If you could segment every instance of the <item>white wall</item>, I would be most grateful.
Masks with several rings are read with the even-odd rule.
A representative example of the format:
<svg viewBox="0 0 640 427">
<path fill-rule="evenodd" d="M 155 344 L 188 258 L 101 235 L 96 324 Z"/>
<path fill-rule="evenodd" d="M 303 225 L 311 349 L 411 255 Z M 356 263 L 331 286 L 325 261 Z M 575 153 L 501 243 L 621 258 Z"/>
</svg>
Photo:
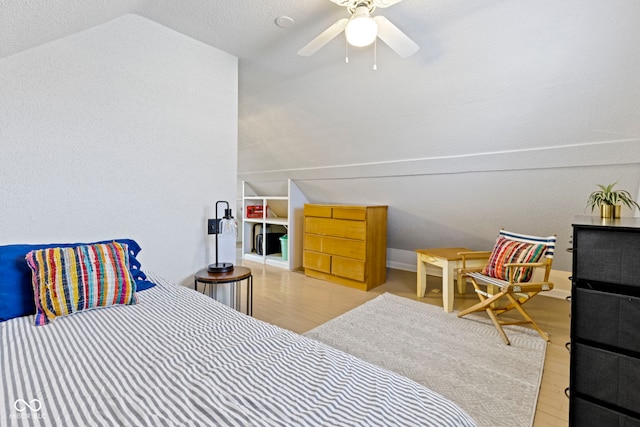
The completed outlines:
<svg viewBox="0 0 640 427">
<path fill-rule="evenodd" d="M 0 244 L 84 241 L 129 237 L 138 241 L 143 248 L 140 257 L 144 269 L 155 271 L 171 280 L 191 284 L 190 276 L 209 262 L 211 255 L 207 252 L 206 221 L 217 199 L 236 200 L 237 140 L 237 58 L 136 15 L 126 15 L 107 23 L 0 60 Z"/>
<path fill-rule="evenodd" d="M 466 246 L 472 249 L 490 249 L 500 227 L 533 234 L 558 234 L 559 249 L 553 266 L 564 271 L 571 271 L 571 256 L 563 249 L 569 246 L 572 216 L 583 214 L 588 195 L 600 185 L 619 181 L 618 187 L 636 195 L 640 188 L 640 89 L 637 71 L 640 67 L 639 30 L 640 2 L 628 0 L 499 1 L 463 2 L 440 7 L 433 3 L 433 16 L 415 16 L 423 31 L 412 35 L 422 49 L 404 61 L 380 49 L 377 72 L 370 71 L 371 52 L 350 56 L 349 64 L 320 52 L 312 58 L 318 68 L 308 76 L 287 82 L 287 86 L 267 85 L 259 97 L 241 90 L 239 180 L 254 181 L 293 178 L 310 201 L 320 203 L 372 203 L 389 205 L 389 247 L 393 255 L 423 247 Z M 625 208 L 624 216 L 636 214 Z"/>
</svg>

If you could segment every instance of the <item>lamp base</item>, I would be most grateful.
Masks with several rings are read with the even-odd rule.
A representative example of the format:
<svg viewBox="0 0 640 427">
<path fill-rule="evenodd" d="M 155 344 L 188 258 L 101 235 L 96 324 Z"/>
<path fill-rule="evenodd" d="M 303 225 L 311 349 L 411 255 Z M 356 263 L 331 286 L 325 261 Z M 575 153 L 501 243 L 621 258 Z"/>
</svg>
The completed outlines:
<svg viewBox="0 0 640 427">
<path fill-rule="evenodd" d="M 208 271 L 212 273 L 219 273 L 232 271 L 234 269 L 234 265 L 231 263 L 222 262 L 224 263 L 218 263 L 210 264 L 208 267 Z"/>
</svg>

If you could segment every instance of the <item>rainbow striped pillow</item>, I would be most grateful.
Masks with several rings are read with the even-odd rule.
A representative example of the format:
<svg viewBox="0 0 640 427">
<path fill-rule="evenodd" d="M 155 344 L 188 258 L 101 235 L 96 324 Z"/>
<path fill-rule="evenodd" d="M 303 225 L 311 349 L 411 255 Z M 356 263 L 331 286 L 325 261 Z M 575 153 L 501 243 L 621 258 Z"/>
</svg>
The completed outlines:
<svg viewBox="0 0 640 427">
<path fill-rule="evenodd" d="M 65 248 L 61 247 L 32 250 L 25 257 L 32 272 L 32 283 L 34 291 L 36 311 L 35 326 L 45 325 L 59 317 L 94 308 L 125 304 L 128 305 L 137 303 L 135 280 L 129 270 L 129 253 L 127 245 L 114 241 L 104 244 L 83 245 Z"/>
<path fill-rule="evenodd" d="M 494 247 L 488 263 L 483 270 L 482 274 L 502 280 L 509 281 L 505 264 L 510 263 L 534 263 L 539 261 L 546 250 L 547 246 L 544 244 L 535 244 L 512 240 L 508 239 L 503 236 L 499 236 Z M 533 272 L 533 268 L 529 267 L 517 267 L 514 272 L 514 282 L 520 283 L 527 282 L 531 279 Z"/>
</svg>

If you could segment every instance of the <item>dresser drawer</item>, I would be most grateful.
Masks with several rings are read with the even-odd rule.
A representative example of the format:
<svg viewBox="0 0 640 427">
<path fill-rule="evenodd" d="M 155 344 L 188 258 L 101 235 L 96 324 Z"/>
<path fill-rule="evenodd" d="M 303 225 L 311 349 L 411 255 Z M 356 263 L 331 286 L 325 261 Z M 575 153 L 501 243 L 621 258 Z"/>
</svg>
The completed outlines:
<svg viewBox="0 0 640 427">
<path fill-rule="evenodd" d="M 363 260 L 365 259 L 366 253 L 366 246 L 364 241 L 360 240 L 346 239 L 328 236 L 306 233 L 304 240 L 304 247 L 309 250 L 326 253 L 332 255 L 336 255 Z"/>
<path fill-rule="evenodd" d="M 303 266 L 306 270 L 306 268 L 326 273 L 331 273 L 331 256 L 327 254 L 320 253 L 308 250 L 304 250 Z"/>
<path fill-rule="evenodd" d="M 362 221 L 355 221 L 336 219 L 313 217 L 305 217 L 305 232 L 308 233 L 324 235 L 354 239 L 365 240 L 366 236 L 366 223 Z"/>
<path fill-rule="evenodd" d="M 345 207 L 334 207 L 332 217 L 336 219 L 342 219 L 362 221 L 366 220 L 366 208 L 352 208 L 354 207 L 349 208 Z"/>
<path fill-rule="evenodd" d="M 304 207 L 304 215 L 313 217 L 330 218 L 352 220 L 365 221 L 367 214 L 367 208 L 359 206 L 336 206 L 320 205 L 306 204 Z"/>
<path fill-rule="evenodd" d="M 575 271 L 574 280 L 583 279 L 589 281 L 599 282 L 640 287 L 637 273 L 640 269 L 640 235 L 636 232 L 631 233 L 621 230 L 612 230 L 588 228 L 584 229 L 579 228 L 574 231 L 574 251 L 577 256 L 574 267 Z"/>
<path fill-rule="evenodd" d="M 322 244 L 323 236 L 318 234 L 305 233 L 304 238 L 304 250 L 308 250 L 318 252 L 323 252 L 322 249 L 323 245 Z"/>
<path fill-rule="evenodd" d="M 637 411 L 640 400 L 640 359 L 574 342 L 571 349 L 572 353 L 572 370 L 575 374 L 572 384 L 572 391 L 594 398 L 606 403 L 632 411 Z"/>
<path fill-rule="evenodd" d="M 365 263 L 364 261 L 341 257 L 333 255 L 331 263 L 331 273 L 337 276 L 358 281 L 365 281 Z"/>
<path fill-rule="evenodd" d="M 313 205 L 307 204 L 304 207 L 304 216 L 318 217 L 331 218 L 332 216 L 332 206 L 317 205 Z"/>
<path fill-rule="evenodd" d="M 572 299 L 574 306 L 572 317 L 574 329 L 573 334 L 575 338 L 587 340 L 616 347 L 624 350 L 628 350 L 640 353 L 640 298 L 586 289 L 575 286 Z"/>
<path fill-rule="evenodd" d="M 620 413 L 579 398 L 572 398 L 572 404 L 570 422 L 570 426 L 575 427 L 640 427 L 640 419 L 634 418 Z"/>
</svg>

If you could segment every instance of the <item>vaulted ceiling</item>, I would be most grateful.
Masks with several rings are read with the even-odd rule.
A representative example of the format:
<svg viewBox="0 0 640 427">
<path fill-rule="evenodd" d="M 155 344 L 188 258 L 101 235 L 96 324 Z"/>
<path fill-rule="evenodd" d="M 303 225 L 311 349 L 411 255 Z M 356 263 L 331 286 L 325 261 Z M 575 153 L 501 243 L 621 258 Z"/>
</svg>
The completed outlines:
<svg viewBox="0 0 640 427">
<path fill-rule="evenodd" d="M 239 57 L 242 84 L 249 90 L 257 90 L 335 65 L 343 65 L 345 53 L 344 38 L 337 38 L 311 58 L 301 58 L 296 52 L 338 19 L 348 16 L 346 9 L 328 0 L 214 0 L 210 1 L 196 0 L 115 0 L 111 1 L 55 0 L 44 2 L 17 0 L 6 0 L 0 5 L 2 24 L 0 28 L 0 58 L 95 26 L 127 13 L 135 13 L 203 42 Z M 429 32 L 435 21 L 449 18 L 465 9 L 468 14 L 468 6 L 449 6 L 444 2 L 429 2 L 418 0 L 406 0 L 390 8 L 378 9 L 378 13 L 384 15 L 423 46 L 429 45 Z M 342 67 L 342 71 L 353 70 L 352 77 L 370 72 L 373 61 L 373 49 L 367 49 L 363 66 Z M 381 68 L 399 59 L 382 43 L 378 48 L 378 61 Z M 274 21 L 281 16 L 287 16 L 295 20 L 291 28 L 280 28 Z M 433 46 L 423 50 L 423 58 L 434 54 Z M 351 52 L 355 58 L 362 52 Z"/>
<path fill-rule="evenodd" d="M 4 0 L 0 2 L 0 59 L 98 25 L 127 14 L 135 14 L 239 57 L 238 171 L 241 178 L 298 178 L 312 202 L 383 203 L 391 206 L 389 247 L 410 251 L 425 244 L 487 246 L 500 226 L 540 233 L 556 232 L 567 241 L 572 215 L 584 213 L 584 202 L 597 183 L 620 182 L 620 186 L 637 195 L 640 184 L 640 49 L 640 2 L 636 0 L 404 0 L 391 7 L 377 10 L 416 42 L 421 50 L 407 59 L 400 58 L 383 43 L 376 44 L 377 71 L 373 71 L 374 48 L 349 49 L 349 64 L 345 63 L 345 37 L 337 37 L 309 58 L 295 53 L 337 20 L 346 16 L 345 9 L 328 0 Z M 293 18 L 294 26 L 282 29 L 274 21 L 281 16 Z M 568 271 L 571 256 L 564 254 L 558 265 Z M 507 200 L 510 213 L 498 213 L 495 207 Z M 464 200 L 474 202 L 474 211 L 463 205 Z"/>
<path fill-rule="evenodd" d="M 328 0 L 115 0 L 106 2 L 86 0 L 51 0 L 44 2 L 29 0 L 5 0 L 1 5 L 0 56 L 6 56 L 95 26 L 127 13 L 137 14 L 239 57 L 239 124 L 240 170 L 255 169 L 258 162 L 267 170 L 295 165 L 319 168 L 335 161 L 325 154 L 339 151 L 342 164 L 376 161 L 383 154 L 394 159 L 467 153 L 469 141 L 456 134 L 445 144 L 432 144 L 426 150 L 422 141 L 430 133 L 423 130 L 428 125 L 432 132 L 448 120 L 447 109 L 480 99 L 503 95 L 488 87 L 486 93 L 475 88 L 464 97 L 452 96 L 450 70 L 438 65 L 440 57 L 458 49 L 453 65 L 468 69 L 492 61 L 495 55 L 509 55 L 523 44 L 535 44 L 537 20 L 529 21 L 531 10 L 510 5 L 506 0 L 476 0 L 440 1 L 405 0 L 391 7 L 377 10 L 413 39 L 421 47 L 417 54 L 402 60 L 382 42 L 377 45 L 377 71 L 373 71 L 374 48 L 349 49 L 350 64 L 345 64 L 345 39 L 339 36 L 311 57 L 299 57 L 296 52 L 338 19 L 347 16 L 346 9 Z M 475 16 L 471 24 L 472 33 L 446 40 L 447 34 Z M 504 28 L 481 25 L 485 13 L 492 13 L 504 21 Z M 503 74 L 522 71 L 528 64 L 519 60 L 496 72 Z M 522 41 L 504 40 L 503 33 L 523 26 Z M 512 149 L 523 141 L 497 140 L 495 149 Z M 281 28 L 274 23 L 279 16 L 288 16 L 295 21 L 291 28 Z M 409 142 L 389 150 L 388 144 L 397 137 Z M 561 15 L 553 18 L 560 26 L 572 16 Z M 265 144 L 278 148 L 271 151 L 263 149 Z M 486 50 L 479 54 L 477 48 L 480 43 Z M 469 46 L 458 50 L 463 41 Z M 356 141 L 365 141 L 365 147 Z"/>
<path fill-rule="evenodd" d="M 102 0 L 4 0 L 0 5 L 0 58 L 89 28 L 128 13 L 135 13 L 239 57 L 239 171 L 335 165 L 458 155 L 598 142 L 604 139 L 636 137 L 636 127 L 629 131 L 629 116 L 610 117 L 609 98 L 623 104 L 630 91 L 626 81 L 640 66 L 640 56 L 634 51 L 637 18 L 640 14 L 640 3 L 634 0 L 599 1 L 461 0 L 405 0 L 374 13 L 383 14 L 421 47 L 411 58 L 401 59 L 382 42 L 377 47 L 378 70 L 373 72 L 374 48 L 349 49 L 350 63 L 345 64 L 345 39 L 339 36 L 311 57 L 300 57 L 295 52 L 337 20 L 348 15 L 344 8 L 328 0 Z M 274 21 L 282 15 L 294 19 L 292 28 L 280 28 Z M 527 127 L 544 121 L 547 132 Z M 577 108 L 582 110 L 566 117 L 559 112 Z M 340 152 L 339 159 L 327 155 Z M 590 101 L 597 105 L 585 110 Z"/>
<path fill-rule="evenodd" d="M 259 69 L 263 78 L 292 78 L 330 64 L 328 57 L 344 62 L 344 43 L 337 39 L 311 60 L 298 57 L 296 52 L 323 30 L 340 18 L 348 16 L 346 9 L 328 0 L 209 0 L 183 0 L 178 2 L 166 0 L 116 0 L 110 1 L 54 0 L 43 2 L 28 0 L 6 0 L 0 5 L 2 24 L 0 28 L 0 58 L 95 26 L 127 13 L 138 14 L 208 44 L 238 56 L 242 67 Z M 489 6 L 497 0 L 483 2 L 484 6 L 470 6 L 476 3 L 465 0 L 464 4 L 450 5 L 446 2 L 429 2 L 418 0 L 405 0 L 390 8 L 378 9 L 377 14 L 383 14 L 423 46 L 427 40 L 428 28 L 439 20 L 448 19 L 458 13 L 468 13 L 472 9 Z M 295 21 L 291 28 L 280 28 L 274 21 L 281 16 L 288 16 Z M 392 54 L 383 45 L 379 55 Z M 381 56 L 380 63 L 385 63 Z"/>
</svg>

